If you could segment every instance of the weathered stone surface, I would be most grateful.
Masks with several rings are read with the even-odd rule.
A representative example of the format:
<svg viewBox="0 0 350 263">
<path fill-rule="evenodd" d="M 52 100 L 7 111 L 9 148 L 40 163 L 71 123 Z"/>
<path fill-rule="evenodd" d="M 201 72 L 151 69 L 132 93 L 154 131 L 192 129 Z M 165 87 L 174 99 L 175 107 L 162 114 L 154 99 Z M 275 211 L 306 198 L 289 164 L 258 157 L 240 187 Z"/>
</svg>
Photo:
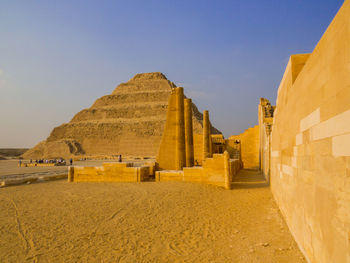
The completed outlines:
<svg viewBox="0 0 350 263">
<path fill-rule="evenodd" d="M 291 56 L 278 90 L 276 109 L 273 114 L 271 135 L 265 129 L 260 145 L 262 158 L 261 167 L 265 175 L 270 176 L 270 186 L 275 199 L 296 241 L 309 262 L 350 262 L 350 128 L 350 54 L 349 50 L 350 42 L 350 1 L 344 1 L 344 4 L 311 54 L 297 54 Z M 270 116 L 259 115 L 260 124 L 265 126 Z M 260 101 L 260 114 L 264 108 L 265 102 Z"/>
<path fill-rule="evenodd" d="M 257 125 L 255 126 L 250 128 L 246 130 L 246 131 L 239 135 L 233 135 L 228 138 L 231 140 L 240 140 L 241 144 L 241 154 L 244 167 L 245 168 L 258 168 L 259 166 L 259 126 Z"/>
<path fill-rule="evenodd" d="M 91 107 L 83 110 L 76 114 L 69 123 L 66 123 L 54 128 L 49 137 L 45 140 L 26 152 L 23 156 L 25 158 L 47 158 L 81 156 L 108 155 L 120 154 L 134 156 L 155 156 L 158 150 L 166 119 L 166 115 L 168 104 L 168 99 L 172 89 L 177 86 L 170 81 L 161 73 L 157 72 L 151 73 L 136 74 L 130 81 L 121 84 L 110 94 L 97 99 Z M 202 134 L 202 115 L 193 103 L 193 125 L 194 133 L 198 134 Z M 217 129 L 213 128 L 212 133 L 220 133 Z"/>
</svg>

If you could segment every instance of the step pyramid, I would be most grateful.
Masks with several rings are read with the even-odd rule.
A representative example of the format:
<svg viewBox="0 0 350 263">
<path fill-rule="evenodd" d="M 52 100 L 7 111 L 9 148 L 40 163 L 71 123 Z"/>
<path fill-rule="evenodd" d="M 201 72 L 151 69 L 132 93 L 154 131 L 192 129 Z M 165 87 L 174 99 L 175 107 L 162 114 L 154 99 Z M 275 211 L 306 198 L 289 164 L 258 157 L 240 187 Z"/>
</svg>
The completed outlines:
<svg viewBox="0 0 350 263">
<path fill-rule="evenodd" d="M 45 140 L 26 152 L 22 157 L 35 159 L 40 158 L 51 158 L 81 156 L 94 156 L 105 155 L 109 156 L 121 154 L 125 156 L 152 157 L 156 156 L 160 143 L 166 119 L 166 115 L 168 104 L 168 99 L 172 89 L 177 86 L 167 79 L 164 74 L 158 72 L 138 74 L 128 81 L 117 86 L 113 92 L 96 100 L 90 108 L 84 109 L 75 115 L 69 123 L 65 123 L 53 129 L 49 137 Z M 193 103 L 193 122 L 194 134 L 202 134 L 202 119 L 204 118 Z M 212 127 L 212 134 L 220 133 L 216 128 Z"/>
</svg>

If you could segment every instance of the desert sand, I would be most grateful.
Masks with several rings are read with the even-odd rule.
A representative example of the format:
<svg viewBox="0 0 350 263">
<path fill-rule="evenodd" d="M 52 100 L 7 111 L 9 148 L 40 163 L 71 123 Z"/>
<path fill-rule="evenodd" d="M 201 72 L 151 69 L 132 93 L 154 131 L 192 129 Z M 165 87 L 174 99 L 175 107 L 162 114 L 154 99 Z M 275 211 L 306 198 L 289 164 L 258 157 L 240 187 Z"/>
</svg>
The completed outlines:
<svg viewBox="0 0 350 263">
<path fill-rule="evenodd" d="M 18 163 L 19 159 L 9 159 L 5 160 L 0 160 L 0 181 L 9 179 L 14 180 L 26 178 L 34 178 L 42 176 L 48 176 L 48 177 L 57 175 L 62 174 L 67 174 L 67 166 L 38 167 L 18 167 Z M 105 162 L 117 162 L 117 160 L 86 160 L 84 161 L 74 161 L 72 166 L 101 166 Z M 126 158 L 123 160 L 132 162 L 136 164 L 141 163 L 152 160 L 152 159 L 143 160 L 141 159 L 128 159 Z M 24 163 L 29 163 L 29 160 L 20 160 Z"/>
<path fill-rule="evenodd" d="M 17 158 L 27 151 L 29 149 L 25 148 L 0 148 L 0 160 L 5 160 L 9 158 Z"/>
<path fill-rule="evenodd" d="M 43 167 L 18 167 L 18 159 L 11 159 L 7 160 L 0 160 L 0 182 L 2 178 L 3 179 L 14 179 L 26 177 L 31 176 L 35 176 L 47 174 L 52 174 L 63 173 L 67 172 L 67 166 L 63 166 Z M 23 160 L 21 161 L 27 163 L 30 161 L 28 160 Z"/>
<path fill-rule="evenodd" d="M 63 180 L 9 187 L 0 189 L 0 262 L 7 262 L 305 262 L 304 259 L 281 216 L 268 187 L 262 181 L 258 172 L 251 170 L 242 170 L 236 181 L 245 178 L 246 182 L 234 183 L 235 190 L 228 191 L 214 186 L 190 183 L 171 182 L 157 183 L 153 182 L 143 183 L 69 183 Z"/>
</svg>

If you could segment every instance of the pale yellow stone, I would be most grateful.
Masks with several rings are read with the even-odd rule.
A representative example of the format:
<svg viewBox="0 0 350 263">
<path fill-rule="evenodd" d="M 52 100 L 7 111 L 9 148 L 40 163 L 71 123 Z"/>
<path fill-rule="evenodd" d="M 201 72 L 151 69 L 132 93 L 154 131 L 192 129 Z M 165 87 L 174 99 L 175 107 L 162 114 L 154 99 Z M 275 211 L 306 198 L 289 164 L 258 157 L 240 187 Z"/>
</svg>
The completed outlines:
<svg viewBox="0 0 350 263">
<path fill-rule="evenodd" d="M 272 151 L 271 153 L 271 157 L 279 157 L 279 151 Z"/>
<path fill-rule="evenodd" d="M 350 258 L 350 243 L 349 239 L 350 219 L 350 176 L 350 69 L 349 65 L 350 61 L 350 1 L 346 0 L 343 5 L 312 53 L 308 55 L 303 54 L 291 56 L 279 87 L 273 121 L 271 140 L 271 162 L 262 162 L 262 169 L 267 170 L 266 166 L 271 167 L 271 189 L 282 213 L 296 241 L 309 261 L 322 263 L 335 262 L 348 262 Z M 261 148 L 265 150 L 267 137 L 261 137 L 265 142 L 260 142 Z M 275 151 L 280 151 L 279 157 L 275 157 Z"/>
<path fill-rule="evenodd" d="M 241 143 L 241 151 L 243 164 L 245 168 L 258 168 L 259 166 L 259 139 L 260 135 L 259 130 L 259 126 L 257 125 L 253 127 L 248 129 L 243 133 L 239 135 L 233 135 L 228 138 L 231 140 L 239 140 Z"/>
<path fill-rule="evenodd" d="M 320 108 L 317 108 L 316 110 L 311 113 L 303 119 L 300 122 L 300 132 L 302 132 L 306 130 L 319 123 L 320 123 Z"/>
<path fill-rule="evenodd" d="M 303 144 L 303 135 L 304 134 L 300 133 L 296 135 L 295 140 L 296 145 L 300 145 Z"/>
<path fill-rule="evenodd" d="M 282 168 L 283 173 L 284 173 L 290 176 L 293 176 L 293 168 L 291 166 L 285 165 L 283 163 Z"/>
<path fill-rule="evenodd" d="M 334 156 L 350 156 L 350 133 L 348 134 L 332 137 L 332 151 Z"/>
<path fill-rule="evenodd" d="M 319 140 L 324 138 L 331 137 L 339 135 L 346 133 L 350 133 L 350 110 L 348 110 L 331 118 L 315 126 L 311 129 L 311 139 L 314 140 Z M 350 101 L 349 103 L 349 108 L 350 106 Z"/>
</svg>

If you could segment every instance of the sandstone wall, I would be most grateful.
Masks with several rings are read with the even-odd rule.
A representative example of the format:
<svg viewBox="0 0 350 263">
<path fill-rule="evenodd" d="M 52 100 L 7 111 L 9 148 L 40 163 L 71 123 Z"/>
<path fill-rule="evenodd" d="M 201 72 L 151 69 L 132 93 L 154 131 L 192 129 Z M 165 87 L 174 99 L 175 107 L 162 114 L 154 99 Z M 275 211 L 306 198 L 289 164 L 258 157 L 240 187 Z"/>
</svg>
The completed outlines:
<svg viewBox="0 0 350 263">
<path fill-rule="evenodd" d="M 241 142 L 241 156 L 244 168 L 258 168 L 259 166 L 259 126 L 257 125 L 253 127 L 248 129 L 243 133 L 239 135 L 234 135 L 229 137 L 229 141 L 240 140 Z"/>
<path fill-rule="evenodd" d="M 226 139 L 225 142 L 225 150 L 229 152 L 231 160 L 232 159 L 239 159 L 241 162 L 242 166 L 243 166 L 241 154 L 241 144 L 236 142 L 236 140 L 234 139 Z"/>
<path fill-rule="evenodd" d="M 194 164 L 196 165 L 200 165 L 202 164 L 203 154 L 203 134 L 195 134 L 193 135 L 194 141 Z"/>
<path fill-rule="evenodd" d="M 278 95 L 271 137 L 271 189 L 291 231 L 300 247 L 310 262 L 326 263 L 331 262 L 350 262 L 350 18 L 350 1 L 346 0 L 342 7 L 311 55 L 293 55 L 290 59 L 284 75 L 278 90 Z"/>
<path fill-rule="evenodd" d="M 218 186 L 225 187 L 225 165 L 224 154 L 213 154 L 213 158 L 206 158 L 203 162 L 203 166 L 199 167 L 184 167 L 182 171 L 156 171 L 156 181 L 160 182 L 169 181 L 176 181 L 195 182 L 209 184 Z M 236 159 L 230 159 L 228 162 L 229 170 L 230 183 L 232 182 L 233 176 L 237 174 L 241 167 L 240 160 Z"/>
<path fill-rule="evenodd" d="M 68 167 L 68 180 L 71 182 L 142 182 L 147 180 L 151 174 L 151 170 L 155 167 L 149 166 L 133 167 L 133 163 L 104 163 L 103 166 L 95 167 L 82 167 L 78 166 L 74 167 Z"/>
<path fill-rule="evenodd" d="M 267 99 L 261 98 L 258 109 L 259 129 L 260 146 L 259 151 L 259 167 L 263 174 L 268 183 L 270 179 L 271 155 L 271 133 L 275 106 L 272 106 Z"/>
</svg>

